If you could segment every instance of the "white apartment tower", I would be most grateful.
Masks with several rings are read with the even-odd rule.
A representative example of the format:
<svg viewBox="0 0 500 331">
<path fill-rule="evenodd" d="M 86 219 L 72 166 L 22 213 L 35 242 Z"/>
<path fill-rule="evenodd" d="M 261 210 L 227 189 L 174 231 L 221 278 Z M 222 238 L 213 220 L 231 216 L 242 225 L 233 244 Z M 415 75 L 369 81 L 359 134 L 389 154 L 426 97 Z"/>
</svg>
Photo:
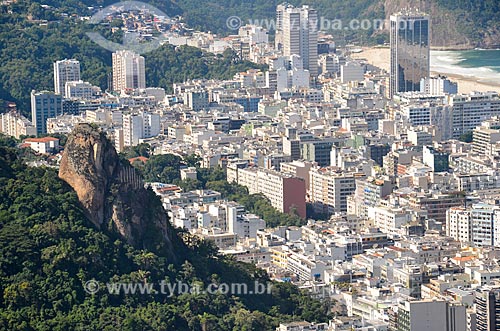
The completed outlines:
<svg viewBox="0 0 500 331">
<path fill-rule="evenodd" d="M 483 203 L 479 203 L 467 208 L 452 208 L 447 211 L 446 226 L 446 232 L 448 236 L 465 243 L 473 244 L 474 246 L 485 247 L 491 246 L 500 247 L 500 207 Z"/>
<path fill-rule="evenodd" d="M 160 115 L 146 112 L 141 113 L 131 114 L 127 114 L 123 116 L 123 138 L 119 137 L 118 141 L 119 140 L 123 140 L 123 146 L 134 146 L 138 145 L 141 139 L 149 138 L 157 136 L 160 132 Z M 120 145 L 119 143 L 116 144 Z"/>
<path fill-rule="evenodd" d="M 472 242 L 472 231 L 473 233 L 470 211 L 462 207 L 454 207 L 447 210 L 446 229 L 446 235 L 455 239 L 461 242 L 468 243 Z"/>
<path fill-rule="evenodd" d="M 80 81 L 80 64 L 78 60 L 72 59 L 66 59 L 64 60 L 56 61 L 54 64 L 54 89 L 55 93 L 66 97 L 65 92 L 65 86 L 66 82 Z"/>
<path fill-rule="evenodd" d="M 113 91 L 120 91 L 128 89 L 142 89 L 146 88 L 145 73 L 145 61 L 143 57 L 127 50 L 121 50 L 112 54 L 113 82 Z"/>
<path fill-rule="evenodd" d="M 347 212 L 347 197 L 353 195 L 356 189 L 356 175 L 352 173 L 338 173 L 331 168 L 319 168 L 315 169 L 311 169 L 309 183 L 309 197 L 315 212 L 325 214 L 330 214 L 343 212 Z"/>
<path fill-rule="evenodd" d="M 123 116 L 123 130 L 124 146 L 134 146 L 139 144 L 139 139 L 142 139 L 144 135 L 143 125 L 143 121 L 142 117 L 138 114 L 129 114 Z"/>
<path fill-rule="evenodd" d="M 303 6 L 300 8 L 296 8 L 290 5 L 281 5 L 277 7 L 277 28 L 282 29 L 279 33 L 283 48 L 283 55 L 288 57 L 294 55 L 298 55 L 303 59 L 304 69 L 308 69 L 312 77 L 318 76 L 318 16 L 317 11 L 308 6 Z"/>
</svg>

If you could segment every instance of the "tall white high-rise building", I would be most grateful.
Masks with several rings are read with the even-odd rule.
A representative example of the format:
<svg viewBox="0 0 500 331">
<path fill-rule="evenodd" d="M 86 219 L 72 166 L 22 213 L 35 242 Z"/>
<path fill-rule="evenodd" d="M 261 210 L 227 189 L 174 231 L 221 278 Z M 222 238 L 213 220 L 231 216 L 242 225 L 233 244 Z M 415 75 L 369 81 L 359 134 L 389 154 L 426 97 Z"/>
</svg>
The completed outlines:
<svg viewBox="0 0 500 331">
<path fill-rule="evenodd" d="M 123 116 L 123 124 L 124 146 L 134 146 L 139 144 L 139 139 L 143 138 L 144 134 L 143 122 L 143 118 L 138 114 L 129 114 Z"/>
<path fill-rule="evenodd" d="M 128 89 L 140 89 L 146 88 L 145 71 L 145 62 L 144 57 L 127 50 L 121 50 L 112 54 L 113 82 L 113 91 L 120 91 Z"/>
<path fill-rule="evenodd" d="M 290 5 L 279 5 L 277 8 L 277 26 L 279 43 L 282 43 L 283 55 L 288 57 L 294 55 L 299 55 L 303 61 L 304 69 L 308 69 L 312 77 L 318 76 L 318 16 L 317 11 L 308 6 L 304 6 L 297 8 Z"/>
<path fill-rule="evenodd" d="M 446 227 L 446 235 L 455 239 L 461 242 L 468 243 L 472 242 L 472 231 L 473 233 L 470 211 L 463 207 L 454 207 L 447 210 Z"/>
<path fill-rule="evenodd" d="M 391 53 L 390 60 L 391 64 L 390 81 L 390 97 L 399 92 L 420 91 L 420 83 L 422 79 L 430 77 L 430 20 L 428 15 L 418 12 L 402 12 L 390 16 L 390 43 Z"/>
<path fill-rule="evenodd" d="M 79 81 L 80 79 L 80 64 L 78 60 L 72 59 L 67 59 L 63 60 L 57 61 L 54 64 L 54 89 L 55 93 L 60 94 L 64 97 L 66 97 L 65 92 L 65 86 L 66 82 Z"/>
<path fill-rule="evenodd" d="M 288 7 L 292 7 L 291 5 L 287 3 L 283 3 L 283 4 L 278 5 L 276 9 L 276 25 L 275 42 L 275 46 L 276 50 L 282 50 L 283 48 L 283 19 L 284 13 Z"/>
</svg>

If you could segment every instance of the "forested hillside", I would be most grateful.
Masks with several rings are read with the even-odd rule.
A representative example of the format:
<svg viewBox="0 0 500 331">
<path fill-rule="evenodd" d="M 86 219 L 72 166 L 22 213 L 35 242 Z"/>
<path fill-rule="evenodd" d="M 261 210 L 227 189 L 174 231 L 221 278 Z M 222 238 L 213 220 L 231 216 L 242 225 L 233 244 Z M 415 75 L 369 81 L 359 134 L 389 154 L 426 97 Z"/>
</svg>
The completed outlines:
<svg viewBox="0 0 500 331">
<path fill-rule="evenodd" d="M 388 18 L 391 14 L 405 8 L 417 8 L 432 15 L 433 37 L 433 46 L 454 47 L 500 47 L 500 1 L 496 0 L 408 0 L 404 1 L 396 0 L 290 0 L 289 3 L 296 5 L 308 4 L 317 9 L 319 15 L 331 20 L 340 18 L 346 25 L 350 20 L 377 19 Z M 276 5 L 284 1 L 278 1 L 254 0 L 250 1 L 240 0 L 211 0 L 204 2 L 204 6 L 199 6 L 197 0 L 187 0 L 180 2 L 176 2 L 187 21 L 190 25 L 199 29 L 213 31 L 221 33 L 228 33 L 226 26 L 226 18 L 233 15 L 240 17 L 245 24 L 250 19 L 274 18 Z M 373 43 L 388 40 L 388 33 L 370 30 L 332 31 L 338 37 L 340 42 L 352 42 Z"/>
<path fill-rule="evenodd" d="M 107 88 L 107 76 L 111 71 L 111 54 L 90 40 L 85 34 L 91 27 L 84 22 L 69 18 L 63 18 L 60 14 L 92 15 L 89 6 L 104 6 L 117 2 L 113 0 L 28 0 L 0 6 L 0 100 L 15 101 L 22 113 L 29 114 L 29 94 L 32 89 L 53 89 L 52 62 L 65 58 L 76 58 L 81 62 L 83 79 L 103 88 Z M 394 0 L 292 0 L 288 2 L 296 5 L 309 4 L 318 10 L 320 16 L 330 19 L 342 19 L 344 23 L 354 19 L 381 19 L 404 7 L 414 6 L 430 13 L 433 19 L 433 45 L 455 48 L 496 47 L 500 46 L 500 2 L 496 0 L 475 1 L 469 0 L 398 1 Z M 172 82 L 180 82 L 187 78 L 228 78 L 238 71 L 253 67 L 250 63 L 233 61 L 235 55 L 229 54 L 222 58 L 214 58 L 188 46 L 175 53 L 172 47 L 166 46 L 146 57 L 148 85 L 170 88 Z M 274 19 L 276 5 L 282 1 L 254 0 L 206 0 L 201 7 L 198 0 L 170 1 L 148 0 L 152 5 L 156 6 L 171 16 L 182 15 L 189 26 L 196 29 L 224 34 L 235 33 L 226 27 L 226 19 L 231 15 L 239 16 L 244 24 L 251 20 Z M 386 32 L 367 30 L 332 31 L 341 43 L 380 43 L 388 40 Z M 121 37 L 120 33 L 111 34 L 109 30 L 102 28 L 100 32 L 108 39 L 118 41 Z M 47 26 L 40 26 L 39 20 L 48 20 Z M 53 6 L 50 10 L 43 8 L 41 4 Z"/>
<path fill-rule="evenodd" d="M 109 282 L 157 284 L 163 280 L 170 284 L 180 282 L 205 289 L 208 284 L 245 283 L 251 289 L 255 281 L 267 285 L 269 281 L 264 271 L 219 255 L 213 245 L 179 232 L 185 244 L 175 247 L 176 262 L 147 250 L 132 247 L 113 232 L 97 229 L 85 216 L 74 191 L 64 182 L 58 178 L 56 170 L 47 168 L 30 168 L 24 165 L 18 150 L 12 147 L 17 142 L 0 136 L 0 330 L 257 330 L 274 330 L 279 321 L 300 320 L 323 321 L 328 319 L 328 307 L 300 292 L 296 287 L 289 284 L 274 284 L 270 293 L 261 295 L 237 295 L 197 292 L 169 296 L 159 293 L 129 295 L 110 293 L 104 285 Z M 86 293 L 84 284 L 94 280 L 100 284 L 101 290 L 93 294 Z"/>
<path fill-rule="evenodd" d="M 500 1 L 496 0 L 409 0 L 403 1 L 397 0 L 291 0 L 286 2 L 296 5 L 310 5 L 318 10 L 319 15 L 331 20 L 340 18 L 346 25 L 350 20 L 377 19 L 388 18 L 390 14 L 405 8 L 417 8 L 432 14 L 433 36 L 434 46 L 457 47 L 500 47 Z M 187 23 L 194 28 L 226 34 L 231 33 L 226 26 L 226 19 L 230 16 L 239 16 L 244 24 L 249 20 L 274 18 L 276 5 L 284 1 L 250 0 L 214 0 L 204 1 L 203 6 L 199 6 L 199 0 L 185 0 L 183 1 L 174 1 L 175 5 L 170 5 L 162 8 L 175 14 L 181 12 Z M 340 42 L 356 42 L 371 43 L 388 40 L 387 33 L 381 33 L 371 30 L 332 31 L 338 37 Z"/>
<path fill-rule="evenodd" d="M 84 22 L 69 18 L 64 19 L 58 16 L 61 12 L 70 13 L 74 10 L 78 12 L 87 12 L 86 7 L 74 6 L 72 2 L 65 3 L 66 8 L 55 11 L 44 10 L 38 3 L 26 1 L 0 7 L 0 85 L 0 100 L 14 101 L 25 115 L 30 115 L 30 92 L 34 89 L 40 90 L 44 89 L 53 90 L 53 62 L 67 58 L 75 58 L 81 62 L 82 79 L 100 87 L 104 90 L 107 86 L 107 76 L 111 71 L 111 53 L 95 43 L 86 36 L 85 32 L 92 31 L 92 27 Z M 176 49 L 168 44 L 146 55 L 147 85 L 164 88 L 170 90 L 173 83 L 195 78 L 209 78 L 227 79 L 232 77 L 235 73 L 259 66 L 252 63 L 238 60 L 234 52 L 228 51 L 223 55 L 216 57 L 211 54 L 205 53 L 196 48 L 185 46 Z M 107 29 L 101 28 L 99 32 L 109 39 L 119 42 L 120 33 L 113 34 Z M 40 26 L 39 22 L 27 19 L 30 13 L 34 18 L 50 20 L 47 26 Z"/>
</svg>

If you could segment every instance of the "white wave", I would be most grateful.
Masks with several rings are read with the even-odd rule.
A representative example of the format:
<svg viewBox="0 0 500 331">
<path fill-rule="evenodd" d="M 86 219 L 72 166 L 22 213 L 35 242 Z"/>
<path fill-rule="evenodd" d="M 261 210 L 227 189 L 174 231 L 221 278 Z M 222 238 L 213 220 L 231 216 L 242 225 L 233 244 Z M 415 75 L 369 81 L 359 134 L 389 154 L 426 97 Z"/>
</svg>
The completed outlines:
<svg viewBox="0 0 500 331">
<path fill-rule="evenodd" d="M 451 51 L 431 51 L 431 71 L 432 71 L 444 74 L 451 74 L 478 79 L 479 82 L 492 83 L 500 83 L 500 73 L 494 69 L 497 67 L 483 67 L 469 68 L 460 66 L 460 63 L 465 60 L 460 53 Z"/>
</svg>

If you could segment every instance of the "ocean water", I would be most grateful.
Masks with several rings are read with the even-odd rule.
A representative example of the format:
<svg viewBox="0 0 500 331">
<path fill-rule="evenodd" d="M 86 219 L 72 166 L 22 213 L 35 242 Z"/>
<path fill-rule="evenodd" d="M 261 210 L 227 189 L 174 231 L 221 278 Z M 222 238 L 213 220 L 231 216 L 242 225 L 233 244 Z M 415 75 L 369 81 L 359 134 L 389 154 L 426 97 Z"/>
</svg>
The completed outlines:
<svg viewBox="0 0 500 331">
<path fill-rule="evenodd" d="M 445 74 L 455 74 L 478 79 L 480 82 L 491 83 L 500 83 L 500 50 L 470 50 L 466 51 L 431 51 L 431 70 Z"/>
</svg>

